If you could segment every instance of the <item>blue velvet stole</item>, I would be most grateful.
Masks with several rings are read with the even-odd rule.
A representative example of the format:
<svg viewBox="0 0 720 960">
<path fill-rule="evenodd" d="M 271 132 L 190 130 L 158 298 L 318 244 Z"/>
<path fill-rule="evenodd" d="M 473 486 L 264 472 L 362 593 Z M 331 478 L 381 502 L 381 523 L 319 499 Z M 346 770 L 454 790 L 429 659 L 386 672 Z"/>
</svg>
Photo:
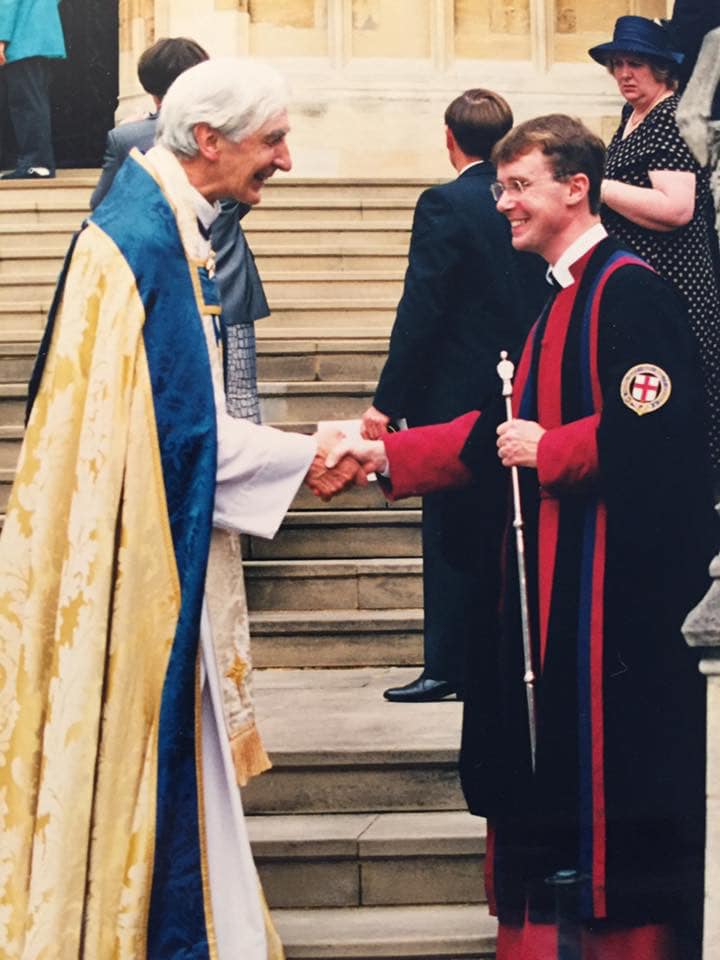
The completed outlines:
<svg viewBox="0 0 720 960">
<path fill-rule="evenodd" d="M 153 178 L 131 157 L 123 166 L 109 194 L 90 219 L 112 239 L 133 271 L 146 313 L 143 334 L 151 381 L 169 518 L 181 588 L 181 609 L 162 694 L 159 737 L 156 830 L 153 884 L 148 923 L 147 956 L 201 960 L 210 957 L 204 901 L 196 761 L 196 680 L 200 621 L 213 511 L 217 452 L 216 419 L 207 347 L 190 270 L 197 269 L 187 261 L 173 212 Z M 217 292 L 207 276 L 199 277 L 206 303 L 218 304 Z"/>
</svg>

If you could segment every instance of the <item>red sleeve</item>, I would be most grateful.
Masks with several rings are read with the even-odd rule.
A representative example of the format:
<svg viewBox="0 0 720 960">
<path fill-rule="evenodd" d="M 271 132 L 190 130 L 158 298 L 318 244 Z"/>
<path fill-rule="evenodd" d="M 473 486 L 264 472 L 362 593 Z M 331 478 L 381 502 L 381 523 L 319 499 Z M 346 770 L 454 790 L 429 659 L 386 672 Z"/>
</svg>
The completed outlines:
<svg viewBox="0 0 720 960">
<path fill-rule="evenodd" d="M 595 478 L 598 471 L 597 431 L 601 415 L 596 414 L 546 431 L 540 439 L 537 454 L 537 468 L 540 485 L 551 493 L 560 492 L 565 488 L 583 483 Z"/>
<path fill-rule="evenodd" d="M 468 436 L 480 414 L 476 410 L 446 423 L 414 428 L 384 436 L 385 447 L 390 470 L 389 483 L 383 483 L 388 499 L 396 499 L 465 486 L 472 482 L 472 474 L 459 457 Z"/>
</svg>

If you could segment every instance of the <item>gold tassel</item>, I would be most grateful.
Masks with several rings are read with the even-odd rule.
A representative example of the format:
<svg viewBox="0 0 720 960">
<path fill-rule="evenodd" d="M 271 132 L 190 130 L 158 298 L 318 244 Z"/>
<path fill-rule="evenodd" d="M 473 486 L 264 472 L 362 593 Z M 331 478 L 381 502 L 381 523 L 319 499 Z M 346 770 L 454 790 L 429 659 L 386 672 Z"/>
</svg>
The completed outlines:
<svg viewBox="0 0 720 960">
<path fill-rule="evenodd" d="M 242 787 L 253 777 L 271 768 L 271 762 L 266 752 L 256 726 L 253 724 L 235 734 L 231 740 L 230 745 L 238 784 Z"/>
</svg>

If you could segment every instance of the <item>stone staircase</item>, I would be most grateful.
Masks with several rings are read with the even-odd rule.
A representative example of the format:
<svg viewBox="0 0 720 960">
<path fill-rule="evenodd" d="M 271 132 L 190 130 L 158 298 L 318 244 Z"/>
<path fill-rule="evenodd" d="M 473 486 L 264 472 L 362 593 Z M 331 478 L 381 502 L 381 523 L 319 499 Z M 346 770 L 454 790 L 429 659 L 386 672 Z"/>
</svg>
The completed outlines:
<svg viewBox="0 0 720 960">
<path fill-rule="evenodd" d="M 495 924 L 487 914 L 483 884 L 484 823 L 466 814 L 455 771 L 460 721 L 460 704 L 394 705 L 382 700 L 382 689 L 414 677 L 421 659 L 422 611 L 419 502 L 388 505 L 373 485 L 324 504 L 301 489 L 276 540 L 245 539 L 245 566 L 256 667 L 256 691 L 261 727 L 275 767 L 242 792 L 258 867 L 290 960 L 486 958 L 494 955 Z M 412 211 L 422 184 L 404 181 L 315 182 L 276 178 L 266 189 L 263 202 L 244 222 L 274 313 L 257 325 L 259 375 L 264 421 L 310 432 L 318 420 L 355 417 L 369 404 L 384 356 L 405 267 Z M 49 184 L 0 184 L 0 511 L 4 511 L 18 453 L 27 382 L 69 235 L 84 217 L 95 174 L 76 172 Z"/>
</svg>

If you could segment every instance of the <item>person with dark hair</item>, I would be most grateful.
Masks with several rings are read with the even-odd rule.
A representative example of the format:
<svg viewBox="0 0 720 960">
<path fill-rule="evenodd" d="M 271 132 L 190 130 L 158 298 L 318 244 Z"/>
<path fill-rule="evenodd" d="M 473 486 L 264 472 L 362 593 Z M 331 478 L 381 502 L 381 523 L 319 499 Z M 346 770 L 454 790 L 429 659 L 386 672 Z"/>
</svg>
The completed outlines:
<svg viewBox="0 0 720 960">
<path fill-rule="evenodd" d="M 55 165 L 51 134 L 51 113 L 49 93 L 49 79 L 50 59 L 64 59 L 66 55 L 62 25 L 58 9 L 59 0 L 4 0 L 0 4 L 0 65 L 5 79 L 9 117 L 14 132 L 18 153 L 15 170 L 4 174 L 2 179 L 42 179 L 55 177 Z"/>
<path fill-rule="evenodd" d="M 490 90 L 470 89 L 454 99 L 445 112 L 448 159 L 459 175 L 451 182 L 423 191 L 415 209 L 405 284 L 391 336 L 389 352 L 371 407 L 363 415 L 363 436 L 380 437 L 392 420 L 405 419 L 411 425 L 441 422 L 480 405 L 496 386 L 495 366 L 501 349 L 511 350 L 520 343 L 547 292 L 539 259 L 512 252 L 508 225 L 495 209 L 489 189 L 496 173 L 489 158 L 494 144 L 513 126 L 512 110 L 503 98 Z M 422 529 L 424 614 L 424 670 L 418 678 L 406 686 L 385 691 L 385 698 L 398 702 L 439 700 L 464 691 L 466 647 L 475 640 L 485 614 L 482 584 L 485 578 L 484 558 L 475 545 L 483 536 L 475 524 L 482 490 L 432 494 L 423 499 Z"/>
<path fill-rule="evenodd" d="M 91 197 L 90 205 L 93 210 L 98 206 L 110 188 L 117 173 L 132 149 L 136 148 L 144 153 L 154 144 L 158 113 L 163 97 L 174 80 L 187 69 L 208 59 L 208 54 L 197 42 L 188 38 L 160 38 L 142 53 L 138 62 L 137 73 L 142 87 L 153 99 L 155 110 L 141 119 L 121 123 L 108 132 L 100 179 Z"/>
<path fill-rule="evenodd" d="M 216 262 L 216 277 L 223 307 L 222 333 L 226 348 L 224 355 L 227 407 L 229 413 L 259 423 L 261 418 L 257 385 L 256 360 L 255 321 L 271 314 L 259 274 L 240 222 L 251 207 L 229 197 L 220 200 L 221 213 L 211 226 L 211 240 Z M 138 62 L 138 76 L 143 87 L 153 98 L 157 112 L 167 90 L 176 77 L 192 66 L 209 58 L 206 52 L 195 40 L 180 37 L 159 39 L 142 54 Z M 158 113 L 154 112 L 144 119 L 120 124 L 109 132 L 101 176 L 91 198 L 90 204 L 93 211 L 106 195 L 117 173 L 133 147 L 145 152 L 154 144 Z"/>
<path fill-rule="evenodd" d="M 520 353 L 512 388 L 512 416 L 508 420 L 498 378 L 494 401 L 453 421 L 387 435 L 376 441 L 342 441 L 325 464 L 350 452 L 379 474 L 391 499 L 475 484 L 487 490 L 498 473 L 503 480 L 487 510 L 511 511 L 496 565 L 497 619 L 482 626 L 464 707 L 460 773 L 470 811 L 488 818 L 486 885 L 491 910 L 500 919 L 497 960 L 641 960 L 701 960 L 705 807 L 705 682 L 698 669 L 698 654 L 683 641 L 681 623 L 709 586 L 708 565 L 718 546 L 718 519 L 713 506 L 696 345 L 688 327 L 685 303 L 671 284 L 606 233 L 591 199 L 600 187 L 604 144 L 576 119 L 552 114 L 519 125 L 496 148 L 497 181 L 492 187 L 499 211 L 509 220 L 514 248 L 539 254 L 548 262 L 553 292 Z M 516 484 L 524 523 L 524 554 L 513 535 L 512 487 Z M 521 590 L 527 601 L 527 620 L 521 614 Z"/>
<path fill-rule="evenodd" d="M 152 96 L 158 106 L 175 78 L 195 64 L 208 59 L 208 54 L 197 42 L 188 38 L 180 37 L 178 38 L 161 38 L 143 52 L 138 61 L 137 70 L 138 78 L 144 90 Z"/>
<path fill-rule="evenodd" d="M 676 121 L 678 72 L 685 56 L 672 48 L 666 29 L 644 17 L 626 16 L 617 19 L 613 39 L 590 49 L 590 56 L 607 67 L 626 101 L 621 121 L 608 147 L 605 176 L 602 187 L 602 220 L 609 233 L 641 255 L 655 270 L 672 282 L 687 302 L 690 327 L 699 341 L 706 395 L 711 454 L 716 475 L 720 483 L 720 289 L 716 275 L 711 234 L 709 170 L 699 164 L 684 141 Z"/>
</svg>

